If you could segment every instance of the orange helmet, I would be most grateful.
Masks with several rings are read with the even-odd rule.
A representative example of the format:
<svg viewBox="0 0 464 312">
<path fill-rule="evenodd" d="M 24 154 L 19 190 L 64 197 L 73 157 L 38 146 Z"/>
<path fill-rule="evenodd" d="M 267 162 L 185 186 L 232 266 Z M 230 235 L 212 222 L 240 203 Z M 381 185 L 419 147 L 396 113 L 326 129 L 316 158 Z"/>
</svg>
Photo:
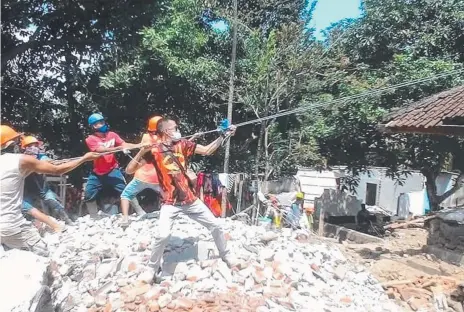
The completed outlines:
<svg viewBox="0 0 464 312">
<path fill-rule="evenodd" d="M 17 138 L 23 134 L 17 132 L 12 128 L 8 126 L 4 125 L 1 125 L 0 128 L 0 145 L 2 146 L 7 143 Z"/>
<path fill-rule="evenodd" d="M 157 130 L 157 126 L 158 122 L 164 117 L 159 116 L 155 116 L 151 118 L 150 118 L 148 122 L 148 125 L 147 130 L 151 132 L 153 132 Z"/>
<path fill-rule="evenodd" d="M 27 146 L 34 143 L 41 143 L 33 136 L 26 136 L 22 138 L 21 143 L 21 148 L 23 148 L 23 149 Z"/>
</svg>

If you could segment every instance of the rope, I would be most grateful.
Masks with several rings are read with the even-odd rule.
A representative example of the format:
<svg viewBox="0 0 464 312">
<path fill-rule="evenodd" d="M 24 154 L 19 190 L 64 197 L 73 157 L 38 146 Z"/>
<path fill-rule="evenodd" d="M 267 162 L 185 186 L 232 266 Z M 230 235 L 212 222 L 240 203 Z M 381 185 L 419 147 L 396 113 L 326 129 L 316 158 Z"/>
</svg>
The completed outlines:
<svg viewBox="0 0 464 312">
<path fill-rule="evenodd" d="M 395 85 L 385 87 L 368 91 L 354 95 L 344 97 L 326 102 L 322 102 L 310 103 L 302 107 L 290 110 L 285 110 L 275 114 L 236 124 L 235 127 L 240 127 L 273 119 L 298 113 L 302 113 L 314 108 L 317 108 L 323 106 L 332 106 L 364 97 L 369 97 L 375 95 L 379 95 L 389 91 L 422 83 L 464 72 L 464 69 L 458 69 L 445 72 L 440 74 L 405 82 Z M 132 150 L 139 149 L 139 147 L 134 147 L 116 151 L 100 153 L 101 156 L 121 152 L 125 150 Z M 55 164 L 71 161 L 82 158 L 80 157 L 50 161 Z M 217 129 L 196 133 L 198 135 L 203 135 L 223 131 L 219 128 Z M 224 138 L 223 143 L 230 138 L 230 134 Z M 192 137 L 192 135 L 182 137 L 182 139 L 187 139 Z"/>
<path fill-rule="evenodd" d="M 448 76 L 454 74 L 462 73 L 464 69 L 459 69 L 446 72 L 441 74 L 419 79 L 414 80 L 410 81 L 365 92 L 354 95 L 344 97 L 330 101 L 326 102 L 322 102 L 310 103 L 302 107 L 290 110 L 285 110 L 275 114 L 260 118 L 236 124 L 234 125 L 238 128 L 243 126 L 261 122 L 297 113 L 300 113 L 308 111 L 311 109 L 316 108 L 323 106 L 331 106 L 345 102 L 361 98 L 370 96 L 383 94 L 387 91 L 394 90 L 405 87 L 425 82 L 434 80 Z M 220 129 L 211 130 L 197 133 L 197 134 L 202 135 L 220 131 Z M 183 138 L 188 138 L 192 136 L 188 136 Z"/>
</svg>

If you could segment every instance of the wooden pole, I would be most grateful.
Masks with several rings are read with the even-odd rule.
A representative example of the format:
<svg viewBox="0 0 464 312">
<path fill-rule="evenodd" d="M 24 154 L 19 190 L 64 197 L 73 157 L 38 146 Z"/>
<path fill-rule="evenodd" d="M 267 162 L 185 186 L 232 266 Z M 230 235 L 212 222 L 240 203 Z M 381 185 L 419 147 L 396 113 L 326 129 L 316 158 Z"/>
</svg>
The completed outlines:
<svg viewBox="0 0 464 312">
<path fill-rule="evenodd" d="M 232 24 L 233 30 L 233 36 L 232 49 L 230 69 L 229 92 L 228 105 L 228 112 L 227 117 L 230 123 L 232 122 L 233 102 L 234 89 L 235 73 L 236 53 L 237 39 L 237 23 L 236 23 L 238 16 L 238 5 L 237 0 L 233 0 L 234 14 L 234 20 Z M 224 172 L 226 175 L 227 180 L 228 178 L 229 168 L 230 146 L 230 139 L 226 143 L 224 163 Z M 224 218 L 226 217 L 227 197 L 227 189 L 223 194 L 221 203 L 222 217 Z"/>
</svg>

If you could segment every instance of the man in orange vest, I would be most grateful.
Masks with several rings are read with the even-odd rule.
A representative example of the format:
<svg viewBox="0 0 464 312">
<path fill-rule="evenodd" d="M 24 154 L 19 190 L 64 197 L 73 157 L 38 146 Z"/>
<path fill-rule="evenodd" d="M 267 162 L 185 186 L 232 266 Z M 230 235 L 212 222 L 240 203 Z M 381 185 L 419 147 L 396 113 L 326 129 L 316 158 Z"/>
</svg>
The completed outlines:
<svg viewBox="0 0 464 312">
<path fill-rule="evenodd" d="M 125 172 L 128 174 L 134 174 L 134 177 L 121 194 L 121 207 L 123 218 L 120 226 L 127 227 L 129 222 L 128 218 L 130 202 L 134 203 L 134 200 L 139 193 L 146 189 L 150 189 L 154 191 L 159 195 L 161 195 L 162 191 L 160 187 L 157 173 L 153 163 L 154 159 L 151 153 L 147 153 L 138 161 L 134 159 L 127 165 Z M 164 117 L 158 116 L 154 116 L 148 120 L 147 132 L 142 136 L 141 145 L 148 144 L 157 144 L 160 142 L 157 134 L 157 128 L 158 122 Z M 140 207 L 134 207 L 137 214 L 141 216 L 145 214 L 145 211 Z M 199 135 L 195 134 L 188 140 L 193 142 Z"/>
</svg>

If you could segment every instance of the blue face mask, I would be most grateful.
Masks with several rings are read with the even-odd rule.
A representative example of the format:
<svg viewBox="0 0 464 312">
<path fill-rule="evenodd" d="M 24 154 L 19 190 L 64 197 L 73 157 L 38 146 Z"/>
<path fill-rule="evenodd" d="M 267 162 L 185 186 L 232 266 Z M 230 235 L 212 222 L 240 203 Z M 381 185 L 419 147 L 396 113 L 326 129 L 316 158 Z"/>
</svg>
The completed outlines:
<svg viewBox="0 0 464 312">
<path fill-rule="evenodd" d="M 105 124 L 99 128 L 96 129 L 97 132 L 104 133 L 108 132 L 109 128 L 107 124 Z"/>
</svg>

